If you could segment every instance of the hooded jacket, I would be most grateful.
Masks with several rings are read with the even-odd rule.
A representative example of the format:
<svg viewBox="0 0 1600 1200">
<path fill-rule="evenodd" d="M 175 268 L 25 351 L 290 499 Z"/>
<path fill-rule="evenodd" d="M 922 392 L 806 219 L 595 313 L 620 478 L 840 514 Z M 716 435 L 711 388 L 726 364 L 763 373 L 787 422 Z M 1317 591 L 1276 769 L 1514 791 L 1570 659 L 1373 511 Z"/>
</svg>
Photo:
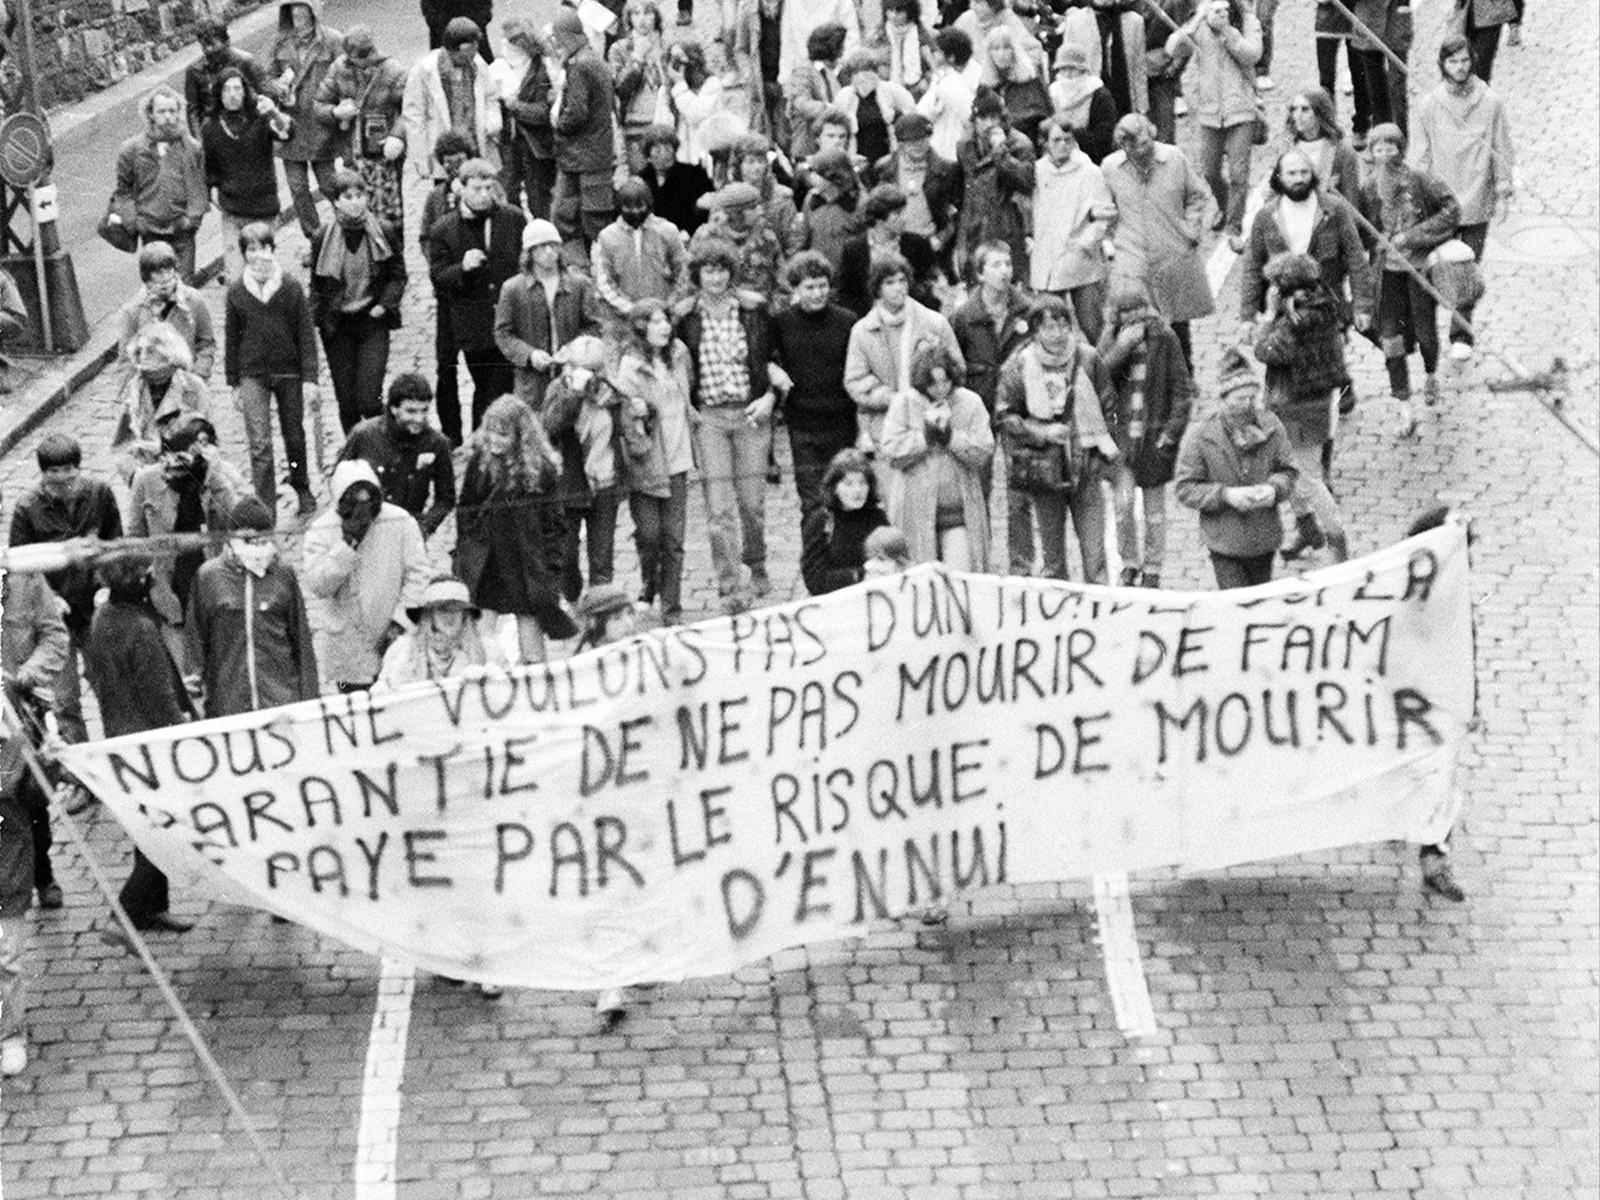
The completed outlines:
<svg viewBox="0 0 1600 1200">
<path fill-rule="evenodd" d="M 1102 246 L 1108 231 L 1108 223 L 1093 216 L 1094 208 L 1109 209 L 1114 204 L 1100 169 L 1082 149 L 1075 148 L 1066 162 L 1057 167 L 1046 155 L 1037 161 L 1035 170 L 1034 217 L 1031 282 L 1036 290 L 1059 292 L 1106 280 L 1109 268 Z"/>
<path fill-rule="evenodd" d="M 425 544 L 416 521 L 407 511 L 386 501 L 357 547 L 347 545 L 337 504 L 352 485 L 365 482 L 381 493 L 381 486 L 371 465 L 359 459 L 337 463 L 331 477 L 332 504 L 308 528 L 303 547 L 302 570 L 316 616 L 316 658 L 329 682 L 367 684 L 378 678 L 382 653 L 391 623 L 409 629 L 408 609 L 418 604 L 430 574 Z"/>
<path fill-rule="evenodd" d="M 1461 225 L 1485 224 L 1492 218 L 1497 200 L 1513 193 L 1514 152 L 1505 105 L 1497 92 L 1475 75 L 1470 77 L 1464 93 L 1457 93 L 1447 81 L 1427 94 L 1418 106 L 1412 120 L 1413 164 L 1417 170 L 1433 175 L 1447 185 L 1459 201 Z"/>
<path fill-rule="evenodd" d="M 319 89 L 332 64 L 342 51 L 342 36 L 339 31 L 324 26 L 320 19 L 320 0 L 287 0 L 279 5 L 278 30 L 271 54 L 272 81 L 280 106 L 295 120 L 290 138 L 278 146 L 278 156 L 287 161 L 327 161 L 337 156 L 340 140 L 337 131 L 316 119 L 315 106 Z M 313 16 L 313 30 L 303 42 L 295 31 L 291 10 L 297 5 L 308 8 Z M 285 83 L 285 71 L 293 73 Z"/>
</svg>

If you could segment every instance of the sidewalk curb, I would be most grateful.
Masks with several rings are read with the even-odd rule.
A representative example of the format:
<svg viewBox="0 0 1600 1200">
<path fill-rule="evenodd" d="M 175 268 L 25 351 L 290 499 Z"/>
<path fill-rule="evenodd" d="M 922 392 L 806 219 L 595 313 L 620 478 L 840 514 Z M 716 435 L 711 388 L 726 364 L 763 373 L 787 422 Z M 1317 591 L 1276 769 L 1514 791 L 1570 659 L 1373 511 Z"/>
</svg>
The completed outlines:
<svg viewBox="0 0 1600 1200">
<path fill-rule="evenodd" d="M 10 453 L 17 444 L 57 412 L 118 357 L 118 329 L 114 320 L 92 334 L 87 345 L 67 358 L 49 360 L 43 375 L 0 406 L 0 458 Z M 46 115 L 56 148 L 90 136 L 113 115 L 138 105 L 151 90 L 161 85 L 180 86 L 183 74 L 200 56 L 198 45 L 192 45 L 95 95 Z M 239 45 L 267 31 L 277 19 L 278 5 L 266 3 L 230 24 L 230 44 Z M 202 285 L 220 274 L 223 260 L 219 257 L 198 267 L 196 285 Z"/>
<path fill-rule="evenodd" d="M 136 107 L 152 88 L 177 81 L 180 93 L 182 75 L 200 56 L 198 45 L 190 45 L 105 89 L 74 104 L 64 106 L 45 114 L 54 144 L 94 133 L 112 111 L 125 107 Z M 274 3 L 264 3 L 260 8 L 230 23 L 230 44 L 236 45 L 252 39 L 270 27 L 276 21 L 278 6 Z"/>
</svg>

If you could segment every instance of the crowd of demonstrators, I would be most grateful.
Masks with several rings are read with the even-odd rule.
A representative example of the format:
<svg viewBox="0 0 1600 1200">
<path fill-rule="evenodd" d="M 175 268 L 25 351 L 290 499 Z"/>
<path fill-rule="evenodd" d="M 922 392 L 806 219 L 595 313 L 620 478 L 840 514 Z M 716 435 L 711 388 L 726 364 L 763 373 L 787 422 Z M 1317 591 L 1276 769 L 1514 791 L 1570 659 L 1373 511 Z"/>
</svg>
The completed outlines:
<svg viewBox="0 0 1600 1200">
<path fill-rule="evenodd" d="M 1220 587 L 1251 586 L 1318 549 L 1342 560 L 1355 538 L 1329 487 L 1354 333 L 1380 345 L 1404 433 L 1416 430 L 1407 357 L 1421 351 L 1427 403 L 1440 401 L 1438 320 L 1450 321 L 1453 359 L 1473 354 L 1472 264 L 1512 195 L 1514 158 L 1506 105 L 1487 79 L 1512 0 L 1457 0 L 1464 31 L 1438 47 L 1439 84 L 1417 104 L 1409 164 L 1404 70 L 1411 15 L 1402 0 L 1353 0 L 1358 26 L 1317 5 L 1319 86 L 1292 90 L 1262 205 L 1246 229 L 1245 184 L 1270 80 L 1272 4 L 1217 0 L 1070 7 L 1059 21 L 994 0 L 940 5 L 891 0 L 865 19 L 843 2 L 800 16 L 781 0 L 724 4 L 720 47 L 677 36 L 652 0 L 629 0 L 609 46 L 566 4 L 546 31 L 518 16 L 503 23 L 500 60 L 488 4 L 428 3 L 431 50 L 408 68 L 379 53 L 371 29 L 327 30 L 306 0 L 287 0 L 269 60 L 233 51 L 224 24 L 204 20 L 184 88 L 145 97 L 146 129 L 121 148 L 107 221 L 140 246 L 138 294 L 122 309 L 119 347 L 129 369 L 116 441 L 132 483 L 126 517 L 70 438 L 43 439 L 38 485 L 14 505 L 10 544 L 142 536 L 195 539 L 94 573 L 82 565 L 4 580 L 5 688 L 13 709 L 54 713 L 66 741 L 84 740 L 81 661 L 110 734 L 504 666 L 495 621 L 513 616 L 523 664 L 683 620 L 685 542 L 706 538 L 725 611 L 740 612 L 772 589 L 765 495 L 776 429 L 785 429 L 800 513 L 803 586 L 820 595 L 921 562 L 1068 579 L 1070 522 L 1084 582 L 1109 583 L 1113 534 L 1124 586 L 1160 587 L 1166 567 L 1169 485 L 1197 518 Z M 59 908 L 46 803 L 26 790 L 15 729 L 0 748 L 0 804 L 29 834 L 5 840 L 4 903 Z M 218 440 L 206 382 L 218 350 L 205 300 L 193 289 L 195 234 L 214 197 L 224 233 L 223 377 L 244 417 L 244 445 Z M 1195 375 L 1190 324 L 1213 314 L 1207 225 L 1242 253 L 1240 307 L 1214 383 Z M 390 374 L 389 341 L 411 288 L 427 286 L 436 304 L 436 375 Z M 318 515 L 305 430 L 324 357 L 346 439 Z M 138 928 L 180 930 L 158 871 L 138 857 L 122 900 Z M 22 1070 L 16 933 L 8 926 L 0 952 L 8 1024 L 0 1032 L 0 1074 Z M 405 165 L 432 184 L 419 221 L 428 282 L 408 280 L 401 229 Z M 281 559 L 274 409 L 298 518 L 310 520 L 298 569 Z M 310 252 L 292 272 L 277 259 L 278 157 Z M 456 576 L 431 582 L 427 542 L 454 516 Z M 1336 52 L 1346 41 L 1356 102 L 1347 137 L 1335 107 Z M 615 549 L 625 498 L 640 566 L 636 584 L 618 578 Z M 1422 858 L 1428 888 L 1461 899 L 1447 860 L 1433 847 Z M 1195 164 L 1175 145 L 1182 99 L 1201 148 Z M 989 545 L 1000 487 L 1007 494 L 1004 553 Z M 689 528 L 689 493 L 699 477 L 705 529 Z M 463 359 L 475 393 L 463 414 L 457 380 Z"/>
</svg>

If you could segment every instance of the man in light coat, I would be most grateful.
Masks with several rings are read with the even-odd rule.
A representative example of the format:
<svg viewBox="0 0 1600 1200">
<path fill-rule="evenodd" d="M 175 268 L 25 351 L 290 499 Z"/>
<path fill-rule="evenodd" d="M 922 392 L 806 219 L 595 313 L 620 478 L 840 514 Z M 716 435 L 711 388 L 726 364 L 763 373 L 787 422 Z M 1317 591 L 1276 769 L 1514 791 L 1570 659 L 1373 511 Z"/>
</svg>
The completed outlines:
<svg viewBox="0 0 1600 1200">
<path fill-rule="evenodd" d="M 845 387 L 858 408 L 859 448 L 878 456 L 886 413 L 895 394 L 911 390 L 910 374 L 912 361 L 919 346 L 929 343 L 940 345 L 964 371 L 966 362 L 951 326 L 944 316 L 910 298 L 911 267 L 898 254 L 875 261 L 871 269 L 869 290 L 874 300 L 873 308 L 852 329 L 846 358 Z M 889 465 L 880 457 L 876 460 L 880 484 L 887 493 Z"/>
<path fill-rule="evenodd" d="M 499 89 L 485 61 L 479 56 L 480 30 L 470 18 L 456 16 L 446 26 L 442 48 L 426 53 L 412 66 L 406 81 L 401 113 L 408 145 L 407 158 L 420 178 L 445 179 L 444 168 L 434 157 L 433 149 L 441 133 L 454 128 L 473 142 L 474 156 L 488 159 L 498 169 L 502 112 Z M 472 127 L 464 127 L 453 120 L 450 96 L 456 88 L 468 86 L 472 88 Z"/>
<path fill-rule="evenodd" d="M 1214 312 L 1215 304 L 1199 252 L 1208 197 L 1207 186 L 1178 147 L 1154 141 L 1154 124 L 1136 112 L 1119 119 L 1115 134 L 1118 148 L 1101 163 L 1102 174 L 1115 206 L 1113 281 L 1123 278 L 1144 286 L 1159 313 L 1169 321 L 1183 348 L 1186 365 L 1193 371 L 1189 322 Z"/>
<path fill-rule="evenodd" d="M 333 470 L 330 488 L 334 506 L 317 517 L 306 532 L 301 565 L 316 617 L 315 655 L 326 679 L 342 693 L 368 690 L 378 677 L 384 649 L 411 625 L 406 610 L 417 605 L 430 576 L 427 554 L 418 522 L 403 508 L 384 502 L 376 474 L 367 462 L 358 459 L 342 461 Z"/>
<path fill-rule="evenodd" d="M 1455 195 L 1462 209 L 1457 236 L 1482 260 L 1490 221 L 1507 217 L 1514 188 L 1514 152 L 1505 105 L 1499 94 L 1474 72 L 1476 61 L 1473 47 L 1464 36 L 1447 37 L 1438 50 L 1442 83 L 1420 101 L 1413 126 L 1414 167 L 1443 181 Z M 1451 357 L 1459 362 L 1472 358 L 1474 305 L 1466 302 L 1458 310 L 1450 332 Z"/>
</svg>

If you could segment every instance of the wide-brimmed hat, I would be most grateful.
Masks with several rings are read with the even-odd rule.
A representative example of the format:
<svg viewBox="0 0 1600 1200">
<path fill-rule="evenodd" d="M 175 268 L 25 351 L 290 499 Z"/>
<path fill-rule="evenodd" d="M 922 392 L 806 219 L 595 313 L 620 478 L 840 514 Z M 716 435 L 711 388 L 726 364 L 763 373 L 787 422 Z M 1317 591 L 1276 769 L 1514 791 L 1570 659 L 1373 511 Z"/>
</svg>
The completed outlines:
<svg viewBox="0 0 1600 1200">
<path fill-rule="evenodd" d="M 408 608 L 407 613 L 413 623 L 418 622 L 424 612 L 438 609 L 453 609 L 467 612 L 475 619 L 481 611 L 472 603 L 469 590 L 464 582 L 454 577 L 436 578 L 425 586 L 418 606 Z"/>
<path fill-rule="evenodd" d="M 592 587 L 581 596 L 575 607 L 575 615 L 588 626 L 612 614 L 632 608 L 633 601 L 624 586 L 616 584 L 603 584 Z"/>
</svg>

